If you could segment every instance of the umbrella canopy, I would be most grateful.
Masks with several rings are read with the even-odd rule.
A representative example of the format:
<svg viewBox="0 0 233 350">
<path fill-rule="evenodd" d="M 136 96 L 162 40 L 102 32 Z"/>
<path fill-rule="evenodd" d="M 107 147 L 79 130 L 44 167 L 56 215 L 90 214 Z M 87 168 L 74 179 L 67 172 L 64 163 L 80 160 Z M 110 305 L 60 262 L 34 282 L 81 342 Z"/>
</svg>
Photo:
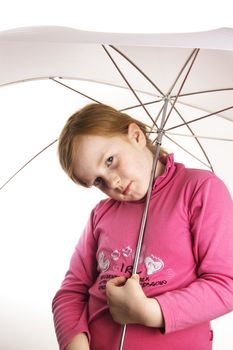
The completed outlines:
<svg viewBox="0 0 233 350">
<path fill-rule="evenodd" d="M 233 30 L 228 28 L 199 33 L 162 35 L 150 34 L 122 34 L 100 33 L 79 31 L 71 28 L 55 27 L 33 27 L 31 28 L 21 28 L 0 33 L 0 47 L 2 58 L 0 69 L 0 85 L 4 85 L 37 79 L 51 79 L 54 83 L 66 85 L 70 88 L 76 90 L 82 98 L 83 104 L 93 101 L 109 104 L 121 110 L 125 110 L 152 125 L 154 120 L 157 127 L 165 97 L 169 99 L 168 112 L 168 118 L 164 128 L 166 137 L 163 143 L 168 150 L 176 152 L 177 147 L 182 150 L 182 158 L 188 156 L 193 166 L 212 168 L 224 179 L 232 191 L 233 190 L 230 173 L 223 165 L 229 162 L 232 150 L 233 90 L 232 82 L 233 78 L 232 60 L 233 40 Z M 220 142 L 214 142 L 214 138 L 220 139 Z"/>
<path fill-rule="evenodd" d="M 2 230 L 4 236 L 9 232 L 5 227 L 12 227 L 12 218 L 17 219 L 17 231 L 10 234 L 14 244 L 2 244 L 2 258 L 11 260 L 18 256 L 18 247 L 28 244 L 30 252 L 22 268 L 28 271 L 28 265 L 35 257 L 35 251 L 39 249 L 49 259 L 54 251 L 56 267 L 62 269 L 59 274 L 60 281 L 67 266 L 59 259 L 65 242 L 69 246 L 70 254 L 76 241 L 77 211 L 70 204 L 70 198 L 88 203 L 85 208 L 89 210 L 100 197 L 92 198 L 93 191 L 89 194 L 78 188 L 68 180 L 59 168 L 56 157 L 56 139 L 68 116 L 75 110 L 92 101 L 105 103 L 125 111 L 151 125 L 151 137 L 155 140 L 165 104 L 167 106 L 162 144 L 169 152 L 174 152 L 176 160 L 184 162 L 188 166 L 206 168 L 213 171 L 222 178 L 233 194 L 232 169 L 233 127 L 233 29 L 227 28 L 201 33 L 177 34 L 120 34 L 85 32 L 70 28 L 56 27 L 29 27 L 0 32 L 0 79 L 2 103 L 10 112 L 15 103 L 21 113 L 13 113 L 7 118 L 1 113 L 1 166 L 0 182 L 1 192 Z M 46 258 L 44 269 L 41 257 L 34 268 L 33 275 L 38 277 L 42 271 L 49 270 L 46 281 L 42 279 L 43 283 L 50 284 L 54 269 L 53 263 L 48 270 Z M 74 236 L 70 241 L 59 235 L 55 221 L 65 233 L 72 232 L 72 225 L 76 226 Z M 69 224 L 62 224 L 61 220 L 66 206 L 69 206 L 69 216 L 76 219 Z M 27 203 L 24 216 L 16 216 L 22 204 L 22 196 L 26 197 Z M 22 279 L 18 273 L 15 283 L 19 285 L 28 285 L 28 275 Z M 57 251 L 51 243 L 45 248 L 50 236 L 61 246 Z M 26 225 L 32 231 L 30 239 L 24 240 L 24 231 Z M 49 192 L 43 187 L 50 173 L 53 177 L 49 184 Z M 24 95 L 18 101 L 17 90 L 20 85 L 24 90 Z M 39 199 L 43 206 L 35 210 L 33 203 Z M 4 97 L 7 92 L 12 96 L 12 106 Z M 55 276 L 51 297 L 57 286 L 57 276 Z M 21 184 L 22 177 L 27 178 L 27 186 Z M 79 223 L 82 227 L 87 216 L 84 215 Z M 42 86 L 40 94 L 35 92 L 38 85 Z M 4 254 L 10 246 L 11 256 Z M 9 297 L 11 304 L 14 297 L 12 292 Z M 84 205 L 78 212 L 82 217 Z M 54 202 L 61 203 L 54 210 Z M 66 114 L 60 108 L 66 105 Z M 45 88 L 45 84 L 49 86 L 49 95 Z M 59 189 L 54 179 L 59 179 Z M 38 188 L 36 199 L 34 186 Z M 8 271 L 4 275 L 8 282 Z M 46 222 L 52 222 L 51 227 Z M 44 237 L 41 242 L 38 237 Z M 27 305 L 26 298 L 23 305 Z M 12 178 L 17 171 L 18 175 Z"/>
</svg>

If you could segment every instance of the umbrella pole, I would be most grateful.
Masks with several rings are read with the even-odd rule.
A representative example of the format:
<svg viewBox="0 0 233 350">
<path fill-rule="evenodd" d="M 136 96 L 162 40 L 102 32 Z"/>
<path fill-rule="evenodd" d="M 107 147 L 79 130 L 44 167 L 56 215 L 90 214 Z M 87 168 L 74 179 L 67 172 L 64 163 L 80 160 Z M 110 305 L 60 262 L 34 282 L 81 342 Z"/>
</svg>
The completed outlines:
<svg viewBox="0 0 233 350">
<path fill-rule="evenodd" d="M 163 126 L 166 119 L 167 106 L 169 101 L 169 97 L 165 97 L 164 102 L 163 111 L 160 128 L 157 130 L 158 134 L 156 141 L 156 145 L 157 145 L 155 154 L 153 158 L 152 170 L 151 173 L 150 180 L 147 193 L 145 205 L 143 213 L 137 245 L 135 254 L 133 267 L 132 274 L 136 274 L 139 262 L 140 254 L 143 240 L 144 236 L 146 222 L 149 205 L 155 174 L 156 169 L 159 157 L 160 150 L 162 142 L 163 132 Z M 122 327 L 121 337 L 119 346 L 118 350 L 123 350 L 125 336 L 126 334 L 127 326 L 125 323 Z"/>
</svg>

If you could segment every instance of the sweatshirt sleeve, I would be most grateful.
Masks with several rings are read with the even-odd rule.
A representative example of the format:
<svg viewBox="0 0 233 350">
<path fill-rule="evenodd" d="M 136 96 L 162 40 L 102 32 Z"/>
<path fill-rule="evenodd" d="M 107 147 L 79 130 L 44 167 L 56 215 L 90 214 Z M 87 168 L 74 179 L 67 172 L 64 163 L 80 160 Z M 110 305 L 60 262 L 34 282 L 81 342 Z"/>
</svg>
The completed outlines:
<svg viewBox="0 0 233 350">
<path fill-rule="evenodd" d="M 69 269 L 59 290 L 54 297 L 52 304 L 52 309 L 54 317 L 54 324 L 59 345 L 61 350 L 63 350 L 72 339 L 76 335 L 82 332 L 87 334 L 90 341 L 90 336 L 87 319 L 88 316 L 87 311 L 88 291 L 94 280 L 97 272 L 95 255 L 96 253 L 96 242 L 93 233 L 93 212 L 78 243 L 71 259 Z"/>
<path fill-rule="evenodd" d="M 191 198 L 189 210 L 190 220 L 190 230 L 193 237 L 193 251 L 197 266 L 197 279 L 185 288 L 178 290 L 170 291 L 156 297 L 162 310 L 165 322 L 165 327 L 164 332 L 168 333 L 186 328 L 203 322 L 210 321 L 233 310 L 233 203 L 230 194 L 222 181 L 215 176 L 212 176 L 204 181 L 200 187 Z"/>
</svg>

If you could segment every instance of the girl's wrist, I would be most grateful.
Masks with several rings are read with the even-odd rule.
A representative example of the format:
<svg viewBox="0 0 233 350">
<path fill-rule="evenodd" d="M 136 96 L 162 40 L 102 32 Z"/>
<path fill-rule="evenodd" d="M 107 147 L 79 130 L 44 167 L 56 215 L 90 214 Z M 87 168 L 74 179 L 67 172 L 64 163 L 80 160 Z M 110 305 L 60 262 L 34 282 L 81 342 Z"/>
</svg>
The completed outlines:
<svg viewBox="0 0 233 350">
<path fill-rule="evenodd" d="M 67 346 L 65 349 L 66 350 L 90 350 L 90 349 L 87 336 L 85 333 L 79 333 L 79 334 L 75 336 L 72 340 Z"/>
<path fill-rule="evenodd" d="M 155 298 L 147 298 L 149 297 L 145 298 L 142 307 L 141 315 L 142 317 L 142 324 L 148 327 L 153 327 L 160 328 L 164 326 L 164 321 L 162 312 L 160 306 L 158 302 Z"/>
</svg>

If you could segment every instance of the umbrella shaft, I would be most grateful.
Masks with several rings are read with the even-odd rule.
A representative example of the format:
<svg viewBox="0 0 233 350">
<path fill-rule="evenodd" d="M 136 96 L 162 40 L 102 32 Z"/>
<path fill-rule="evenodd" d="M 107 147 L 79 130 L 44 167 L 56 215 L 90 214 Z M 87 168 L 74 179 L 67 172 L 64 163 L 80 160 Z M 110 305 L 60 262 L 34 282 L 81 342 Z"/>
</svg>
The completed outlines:
<svg viewBox="0 0 233 350">
<path fill-rule="evenodd" d="M 119 350 L 123 350 L 124 341 L 126 332 L 127 326 L 125 323 L 122 327 L 121 340 L 120 338 Z"/>
</svg>

